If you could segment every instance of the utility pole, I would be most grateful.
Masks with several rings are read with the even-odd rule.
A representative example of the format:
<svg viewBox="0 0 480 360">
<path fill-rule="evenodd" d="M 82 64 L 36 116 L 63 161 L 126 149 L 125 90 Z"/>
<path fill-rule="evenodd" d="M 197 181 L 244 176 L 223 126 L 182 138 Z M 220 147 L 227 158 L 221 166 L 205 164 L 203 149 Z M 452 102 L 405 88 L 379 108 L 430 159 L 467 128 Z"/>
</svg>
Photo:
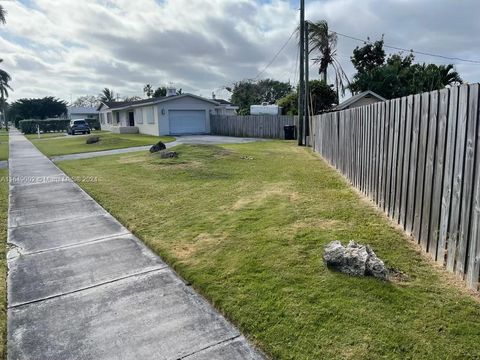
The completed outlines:
<svg viewBox="0 0 480 360">
<path fill-rule="evenodd" d="M 309 103 L 310 98 L 309 81 L 309 35 L 308 37 L 309 31 L 309 25 L 308 21 L 305 21 L 304 29 L 305 35 L 305 53 L 304 57 L 305 67 L 304 72 L 305 70 L 305 93 L 304 97 L 305 107 L 305 121 L 304 125 L 305 141 L 305 145 L 308 145 L 307 139 L 310 135 L 310 120 L 309 107 L 310 101 Z"/>
<path fill-rule="evenodd" d="M 298 114 L 299 118 L 298 127 L 298 145 L 300 146 L 304 145 L 303 141 L 304 133 L 303 124 L 304 126 L 304 90 L 305 92 L 304 83 L 304 59 L 305 31 L 304 27 L 305 23 L 305 0 L 300 0 L 300 35 L 299 44 L 300 48 L 299 51 L 300 57 L 299 62 L 300 66 L 299 73 L 299 83 L 298 106 Z"/>
</svg>

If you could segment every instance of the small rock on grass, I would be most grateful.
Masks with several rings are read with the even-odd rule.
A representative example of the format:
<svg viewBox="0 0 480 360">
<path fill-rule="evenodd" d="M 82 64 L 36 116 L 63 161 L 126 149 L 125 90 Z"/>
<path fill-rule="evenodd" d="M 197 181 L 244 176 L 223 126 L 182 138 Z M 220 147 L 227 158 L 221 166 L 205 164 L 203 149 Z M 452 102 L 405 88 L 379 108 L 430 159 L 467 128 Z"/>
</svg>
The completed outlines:
<svg viewBox="0 0 480 360">
<path fill-rule="evenodd" d="M 90 144 L 97 143 L 100 141 L 100 137 L 98 136 L 88 136 L 86 140 L 86 144 Z"/>
<path fill-rule="evenodd" d="M 166 149 L 166 145 L 163 142 L 159 141 L 158 143 L 154 145 L 149 149 L 150 153 L 153 153 L 161 151 Z"/>
<path fill-rule="evenodd" d="M 385 266 L 382 260 L 378 258 L 372 249 L 367 245 L 362 245 L 352 241 L 345 247 L 338 241 L 331 241 L 325 248 L 323 258 L 325 263 L 329 268 L 354 276 L 372 276 L 386 281 L 388 277 L 388 270 Z"/>
<path fill-rule="evenodd" d="M 179 154 L 173 151 L 161 151 L 160 153 L 160 157 L 163 158 L 177 158 Z"/>
</svg>

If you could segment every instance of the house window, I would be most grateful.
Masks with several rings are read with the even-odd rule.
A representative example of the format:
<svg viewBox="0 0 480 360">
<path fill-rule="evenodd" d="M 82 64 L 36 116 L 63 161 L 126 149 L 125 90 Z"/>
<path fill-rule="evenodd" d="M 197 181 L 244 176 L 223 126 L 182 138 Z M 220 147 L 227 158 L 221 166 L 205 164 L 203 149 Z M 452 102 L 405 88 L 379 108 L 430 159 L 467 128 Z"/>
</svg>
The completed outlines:
<svg viewBox="0 0 480 360">
<path fill-rule="evenodd" d="M 108 124 L 112 124 L 112 113 L 110 112 L 108 113 L 107 114 L 107 122 Z"/>
<path fill-rule="evenodd" d="M 142 110 L 141 108 L 137 108 L 136 110 L 135 108 L 135 122 L 138 124 L 143 124 L 143 117 Z"/>
<path fill-rule="evenodd" d="M 154 108 L 150 106 L 151 107 L 145 107 L 143 110 L 144 120 L 149 124 L 154 124 Z"/>
<path fill-rule="evenodd" d="M 115 113 L 116 126 L 117 125 L 120 123 L 120 113 L 119 112 Z"/>
</svg>

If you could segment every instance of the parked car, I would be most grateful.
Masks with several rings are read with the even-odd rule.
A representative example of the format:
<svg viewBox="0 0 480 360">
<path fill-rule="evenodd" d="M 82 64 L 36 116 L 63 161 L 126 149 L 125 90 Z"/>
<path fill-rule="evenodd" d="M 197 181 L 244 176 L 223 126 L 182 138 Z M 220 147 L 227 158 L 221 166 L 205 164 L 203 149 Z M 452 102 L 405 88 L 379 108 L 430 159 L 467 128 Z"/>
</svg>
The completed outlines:
<svg viewBox="0 0 480 360">
<path fill-rule="evenodd" d="M 75 120 L 71 120 L 67 128 L 67 133 L 70 135 L 74 135 L 79 133 L 86 134 L 90 134 L 91 130 L 87 122 L 83 119 L 77 119 Z"/>
</svg>

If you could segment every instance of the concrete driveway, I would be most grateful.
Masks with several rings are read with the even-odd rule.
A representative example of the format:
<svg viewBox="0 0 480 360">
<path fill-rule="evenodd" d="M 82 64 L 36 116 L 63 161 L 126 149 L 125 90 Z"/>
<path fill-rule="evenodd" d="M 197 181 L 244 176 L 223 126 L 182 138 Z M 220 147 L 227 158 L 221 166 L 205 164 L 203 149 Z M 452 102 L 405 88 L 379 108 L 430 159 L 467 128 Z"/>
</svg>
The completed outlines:
<svg viewBox="0 0 480 360">
<path fill-rule="evenodd" d="M 182 144 L 206 144 L 210 145 L 231 144 L 237 144 L 254 142 L 269 141 L 266 139 L 255 138 L 241 137 L 221 136 L 213 135 L 185 135 L 183 136 L 177 136 L 175 143 Z"/>
</svg>

